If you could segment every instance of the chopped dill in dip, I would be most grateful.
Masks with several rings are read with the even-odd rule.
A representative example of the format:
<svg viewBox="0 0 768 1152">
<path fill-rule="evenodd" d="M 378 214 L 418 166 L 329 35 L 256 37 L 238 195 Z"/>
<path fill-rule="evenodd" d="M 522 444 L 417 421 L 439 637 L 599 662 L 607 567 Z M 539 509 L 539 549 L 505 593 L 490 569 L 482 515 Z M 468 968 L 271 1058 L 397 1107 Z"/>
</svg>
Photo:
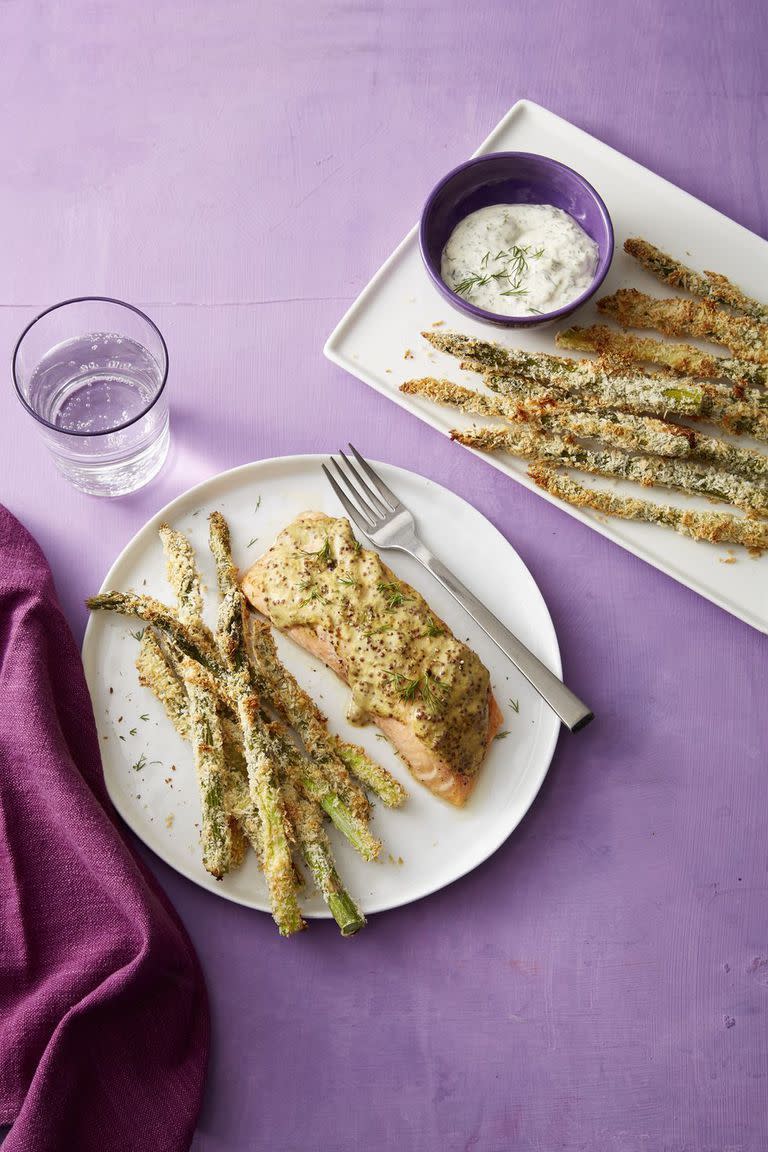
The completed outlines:
<svg viewBox="0 0 768 1152">
<path fill-rule="evenodd" d="M 473 212 L 456 225 L 442 253 L 441 277 L 448 287 L 468 301 L 484 310 L 503 315 L 520 316 L 550 312 L 568 305 L 588 289 L 593 280 L 598 261 L 598 246 L 568 213 L 551 205 L 497 204 Z"/>
</svg>

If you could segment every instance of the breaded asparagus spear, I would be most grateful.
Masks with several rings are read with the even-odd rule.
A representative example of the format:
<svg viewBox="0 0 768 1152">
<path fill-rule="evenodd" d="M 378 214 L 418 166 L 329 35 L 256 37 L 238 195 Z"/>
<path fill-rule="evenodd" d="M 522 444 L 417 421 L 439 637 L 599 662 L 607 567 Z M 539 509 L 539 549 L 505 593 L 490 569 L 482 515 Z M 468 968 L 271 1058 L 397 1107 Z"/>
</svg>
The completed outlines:
<svg viewBox="0 0 768 1152">
<path fill-rule="evenodd" d="M 581 362 L 587 366 L 577 377 L 573 374 L 568 376 L 552 375 L 544 385 L 560 399 L 589 408 L 610 409 L 640 414 L 654 415 L 662 418 L 672 414 L 679 416 L 696 417 L 702 414 L 706 397 L 705 387 L 698 385 L 677 386 L 670 383 L 670 378 L 657 378 L 645 376 L 615 376 L 590 362 Z M 484 376 L 485 383 L 492 390 L 506 394 L 519 395 L 527 391 L 527 379 L 521 381 L 519 377 L 488 371 Z"/>
<path fill-rule="evenodd" d="M 594 412 L 571 408 L 563 401 L 540 402 L 500 395 L 489 397 L 445 380 L 422 378 L 401 384 L 401 391 L 424 396 L 437 402 L 448 403 L 468 413 L 495 417 L 547 432 L 599 441 L 613 447 L 710 464 L 758 483 L 768 482 L 768 456 L 755 450 L 739 447 L 718 438 L 705 435 L 692 428 L 654 418 L 612 411 Z"/>
<path fill-rule="evenodd" d="M 768 324 L 762 324 L 748 317 L 731 315 L 708 301 L 695 301 L 679 298 L 658 299 L 631 289 L 621 289 L 612 296 L 605 297 L 598 302 L 598 310 L 614 319 L 624 328 L 655 329 L 669 336 L 693 336 L 730 349 L 733 355 L 756 363 L 768 363 Z"/>
<path fill-rule="evenodd" d="M 609 445 L 665 456 L 686 457 L 690 455 L 692 441 L 695 435 L 693 430 L 650 417 L 614 412 L 597 414 L 571 407 L 565 402 L 544 404 L 503 395 L 488 396 L 444 380 L 423 378 L 403 383 L 400 390 L 408 394 L 419 394 L 440 403 L 446 403 L 472 414 L 497 417 L 511 423 L 558 434 L 599 440 Z"/>
<path fill-rule="evenodd" d="M 683 415 L 695 415 L 700 412 L 704 399 L 704 389 L 694 382 L 646 376 L 639 372 L 620 376 L 607 372 L 602 365 L 590 360 L 577 360 L 540 353 L 531 353 L 450 332 L 423 332 L 424 336 L 436 347 L 462 359 L 462 365 L 484 373 L 486 383 L 496 391 L 521 391 L 520 377 L 566 395 L 588 395 L 593 403 L 659 415 L 673 412 Z"/>
<path fill-rule="evenodd" d="M 664 419 L 670 416 L 682 416 L 719 425 L 730 433 L 750 435 L 757 439 L 768 440 L 768 397 L 752 389 L 745 391 L 742 398 L 734 398 L 732 390 L 704 384 L 697 386 L 699 397 L 696 411 L 687 411 L 687 404 L 681 404 L 672 390 L 666 387 L 666 377 L 616 377 L 603 365 L 602 372 L 604 379 L 599 383 L 572 388 L 572 380 L 562 383 L 554 378 L 547 389 L 530 388 L 525 380 L 488 372 L 483 379 L 491 390 L 548 403 L 565 401 L 585 410 L 605 412 L 612 410 L 657 416 Z"/>
<path fill-rule="evenodd" d="M 344 776 L 348 768 L 387 803 L 392 807 L 401 804 L 406 797 L 406 791 L 392 775 L 372 760 L 362 748 L 339 740 L 328 732 L 325 719 L 313 699 L 305 692 L 279 659 L 269 623 L 254 616 L 251 633 L 251 640 L 257 669 L 264 681 L 265 693 L 277 711 L 295 728 L 312 759 L 321 767 L 332 783 L 335 777 L 341 778 L 337 788 L 344 796 Z M 345 796 L 349 807 L 356 810 L 349 798 Z"/>
<path fill-rule="evenodd" d="M 232 842 L 229 819 L 225 809 L 224 780 L 225 767 L 222 736 L 216 698 L 201 687 L 188 683 L 191 735 L 202 811 L 201 838 L 204 867 L 219 878 L 227 871 L 231 860 Z M 189 627 L 201 632 L 202 600 L 199 575 L 193 549 L 184 535 L 162 524 L 160 534 L 165 554 L 168 580 L 176 596 L 179 619 Z M 206 638 L 200 634 L 201 643 Z"/>
<path fill-rule="evenodd" d="M 699 273 L 640 238 L 630 238 L 625 241 L 624 250 L 661 281 L 677 288 L 681 288 L 696 296 L 731 308 L 763 323 L 768 322 L 768 305 L 749 297 L 724 276 L 710 271 L 705 271 L 703 275 Z"/>
<path fill-rule="evenodd" d="M 173 610 L 152 597 L 110 591 L 87 599 L 86 604 L 90 610 L 112 610 L 124 615 L 135 616 L 161 631 L 180 653 L 194 661 L 207 673 L 206 683 L 211 691 L 220 693 L 221 697 L 233 710 L 237 712 L 237 694 L 232 685 L 228 672 L 217 659 L 201 649 L 194 634 L 178 620 Z M 320 804 L 334 823 L 366 860 L 376 859 L 382 845 L 347 807 L 340 796 L 332 790 L 325 779 L 309 760 L 302 758 L 304 769 L 302 784 L 309 798 Z M 264 740 L 270 735 L 265 731 Z"/>
<path fill-rule="evenodd" d="M 722 513 L 687 510 L 620 495 L 582 485 L 557 471 L 557 467 L 538 460 L 530 466 L 529 473 L 537 484 L 553 495 L 574 506 L 621 518 L 665 525 L 686 536 L 715 543 L 743 545 L 756 553 L 768 549 L 768 523 L 758 520 L 744 519 Z"/>
<path fill-rule="evenodd" d="M 506 451 L 526 459 L 538 459 L 554 461 L 591 474 L 633 481 L 649 487 L 658 485 L 708 497 L 760 514 L 768 514 L 768 489 L 714 469 L 697 469 L 686 461 L 650 456 L 634 456 L 612 451 L 596 451 L 571 443 L 559 436 L 535 434 L 525 429 L 481 428 L 464 432 L 453 431 L 450 436 L 466 446 L 483 451 Z"/>
<path fill-rule="evenodd" d="M 360 745 L 344 741 L 336 735 L 331 734 L 331 742 L 340 758 L 350 772 L 381 799 L 384 804 L 392 808 L 401 806 L 408 797 L 406 789 L 394 776 L 370 757 Z"/>
<path fill-rule="evenodd" d="M 244 748 L 252 797 L 258 806 L 261 824 L 262 859 L 274 918 L 282 935 L 288 935 L 304 927 L 296 897 L 294 873 L 290 845 L 290 832 L 274 768 L 266 755 L 263 728 L 258 713 L 258 699 L 252 689 L 245 660 L 245 669 L 238 659 L 236 613 L 232 612 L 232 597 L 222 606 L 229 614 L 228 620 L 231 624 L 227 666 L 202 650 L 194 632 L 177 618 L 174 612 L 153 598 L 112 591 L 86 600 L 87 606 L 93 610 L 105 609 L 136 616 L 161 630 L 184 655 L 197 662 L 210 673 L 210 686 L 217 685 L 236 709 L 244 735 Z"/>
<path fill-rule="evenodd" d="M 768 386 L 768 366 L 730 357 L 722 357 L 704 353 L 691 344 L 680 344 L 624 332 L 604 325 L 595 325 L 587 328 L 573 327 L 557 334 L 556 341 L 559 346 L 572 350 L 594 352 L 605 358 L 612 358 L 624 363 L 650 363 L 664 367 L 676 375 L 683 376 L 728 380 L 737 385 Z"/>
<path fill-rule="evenodd" d="M 315 807 L 298 794 L 293 780 L 287 774 L 281 779 L 287 811 L 295 829 L 300 850 L 321 893 L 344 935 L 350 935 L 365 924 L 365 920 L 346 891 L 334 865 L 330 846 Z M 142 683 L 152 691 L 163 706 L 183 739 L 190 737 L 188 696 L 153 634 L 148 628 L 142 637 L 140 658 L 137 662 Z M 260 859 L 259 825 L 258 814 L 250 795 L 240 732 L 234 723 L 225 719 L 223 725 L 225 759 L 230 769 L 226 782 L 225 793 L 227 809 L 236 818 Z"/>
<path fill-rule="evenodd" d="M 361 820 L 369 818 L 369 803 L 363 791 L 351 778 L 333 746 L 322 715 L 318 707 L 279 660 L 269 625 L 265 620 L 252 617 L 250 635 L 254 659 L 254 668 L 262 695 L 267 699 L 277 714 L 283 717 L 298 733 L 310 757 L 319 766 L 333 788 L 342 796 L 349 807 Z"/>
<path fill-rule="evenodd" d="M 232 560 L 228 526 L 220 513 L 215 512 L 209 517 L 211 549 L 216 563 L 219 586 L 223 599 L 219 614 L 217 637 L 219 649 L 232 674 L 249 684 L 253 692 L 253 673 L 247 650 L 245 636 L 245 601 L 237 577 L 237 572 Z M 348 836 L 351 826 L 356 831 L 352 843 L 369 859 L 378 855 L 381 845 L 367 830 L 363 821 L 352 813 L 322 774 L 308 760 L 307 773 L 312 772 L 318 789 L 322 786 L 324 798 L 321 802 L 336 823 L 342 818 L 345 827 L 339 826 Z M 240 721 L 247 739 L 248 731 L 241 715 Z M 317 799 L 317 793 L 310 798 Z"/>
<path fill-rule="evenodd" d="M 215 700 L 206 689 L 200 689 L 190 682 L 187 686 L 190 702 L 191 737 L 201 801 L 201 842 L 203 861 L 205 869 L 220 880 L 231 866 L 232 842 L 229 818 L 225 805 L 225 770 L 223 744 Z"/>
<path fill-rule="evenodd" d="M 191 741 L 190 712 L 189 699 L 186 688 L 175 672 L 152 629 L 146 628 L 143 633 L 136 663 L 140 684 L 149 689 L 162 706 L 180 737 L 186 741 Z M 233 776 L 244 773 L 245 767 L 240 741 L 234 742 L 227 732 L 227 725 L 225 721 L 222 730 L 226 771 L 224 783 L 225 807 L 231 821 L 233 868 L 241 861 L 245 851 L 245 841 L 250 842 L 256 853 L 260 854 L 258 835 L 258 815 L 252 803 L 246 808 L 239 798 L 234 806 L 232 790 Z"/>
</svg>

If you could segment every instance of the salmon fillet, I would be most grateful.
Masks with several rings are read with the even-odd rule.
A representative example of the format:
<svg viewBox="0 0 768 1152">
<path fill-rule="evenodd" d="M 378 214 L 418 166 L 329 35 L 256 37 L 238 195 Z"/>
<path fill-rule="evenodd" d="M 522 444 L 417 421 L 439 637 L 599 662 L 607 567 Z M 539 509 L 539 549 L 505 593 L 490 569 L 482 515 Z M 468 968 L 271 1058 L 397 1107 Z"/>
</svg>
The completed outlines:
<svg viewBox="0 0 768 1152">
<path fill-rule="evenodd" d="M 347 521 L 308 511 L 295 519 L 242 578 L 242 589 L 248 601 L 286 635 L 330 667 L 353 690 L 378 675 L 378 690 L 361 718 L 375 722 L 407 764 L 413 776 L 437 796 L 459 807 L 465 804 L 475 785 L 480 767 L 503 719 L 491 689 L 489 674 L 474 653 L 454 637 L 446 625 L 432 614 L 420 594 L 396 577 L 375 552 L 359 548 Z M 401 651 L 412 654 L 414 645 L 426 671 L 418 681 L 387 670 Z M 377 604 L 383 606 L 384 625 L 366 624 Z M 413 624 L 419 630 L 426 619 L 428 630 L 412 632 L 410 641 L 398 634 Z M 434 675 L 429 663 L 433 659 L 440 678 Z"/>
</svg>

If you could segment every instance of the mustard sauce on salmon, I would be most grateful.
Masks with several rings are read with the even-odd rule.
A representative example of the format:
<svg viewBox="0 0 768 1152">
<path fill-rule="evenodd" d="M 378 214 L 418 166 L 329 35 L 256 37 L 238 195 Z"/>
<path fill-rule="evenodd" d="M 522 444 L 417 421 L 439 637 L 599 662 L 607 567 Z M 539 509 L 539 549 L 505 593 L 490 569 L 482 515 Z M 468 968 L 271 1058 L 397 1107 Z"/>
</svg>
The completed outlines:
<svg viewBox="0 0 768 1152">
<path fill-rule="evenodd" d="M 307 626 L 326 638 L 343 664 L 351 693 L 348 717 L 354 723 L 365 724 L 374 716 L 391 717 L 409 724 L 419 739 L 455 771 L 472 776 L 485 758 L 489 718 L 489 673 L 476 654 L 454 636 L 415 589 L 397 578 L 375 552 L 363 548 L 356 540 L 347 519 L 319 518 L 315 514 L 297 518 L 284 530 L 263 559 L 262 587 L 270 618 L 279 629 Z"/>
</svg>

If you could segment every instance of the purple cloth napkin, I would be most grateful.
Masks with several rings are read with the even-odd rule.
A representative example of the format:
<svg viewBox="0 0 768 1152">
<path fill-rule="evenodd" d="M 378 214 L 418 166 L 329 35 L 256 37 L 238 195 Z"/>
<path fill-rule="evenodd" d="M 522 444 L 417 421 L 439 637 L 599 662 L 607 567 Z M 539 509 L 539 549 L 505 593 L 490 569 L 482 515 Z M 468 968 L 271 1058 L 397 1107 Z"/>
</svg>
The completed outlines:
<svg viewBox="0 0 768 1152">
<path fill-rule="evenodd" d="M 200 1105 L 208 1052 L 208 1014 L 204 980 L 189 938 L 160 887 L 125 843 L 105 791 L 93 715 L 79 654 L 58 603 L 48 565 L 37 544 L 10 513 L 0 505 L 0 1123 L 13 1123 L 2 1152 L 175 1152 L 189 1147 Z"/>
</svg>

